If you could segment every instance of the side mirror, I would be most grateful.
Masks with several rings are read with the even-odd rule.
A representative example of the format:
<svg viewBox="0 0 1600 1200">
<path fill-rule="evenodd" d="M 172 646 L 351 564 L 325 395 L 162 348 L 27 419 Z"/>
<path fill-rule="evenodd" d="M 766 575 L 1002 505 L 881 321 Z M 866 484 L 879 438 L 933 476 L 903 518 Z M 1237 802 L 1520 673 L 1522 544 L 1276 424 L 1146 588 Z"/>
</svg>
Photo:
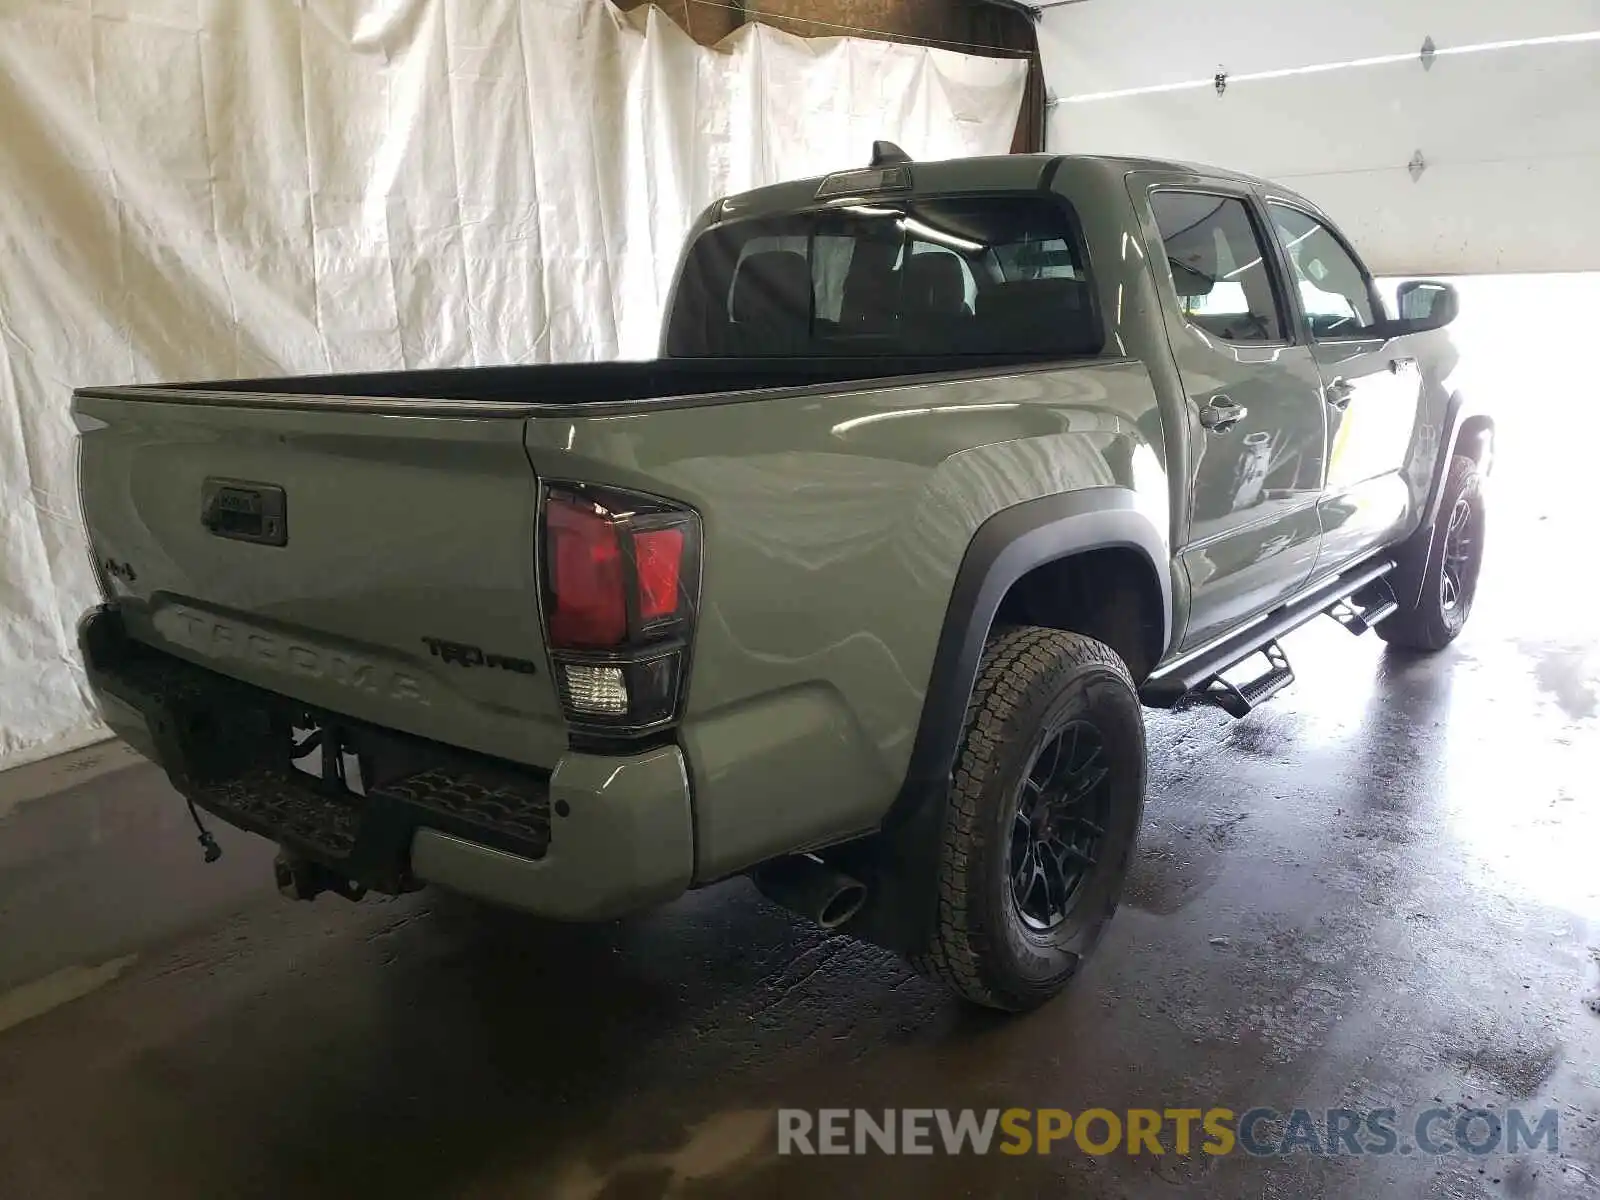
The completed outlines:
<svg viewBox="0 0 1600 1200">
<path fill-rule="evenodd" d="M 1421 332 L 1447 326 L 1456 319 L 1459 311 L 1459 298 L 1456 289 L 1449 283 L 1425 280 L 1410 280 L 1401 284 L 1397 290 L 1398 320 L 1394 323 L 1402 333 Z"/>
</svg>

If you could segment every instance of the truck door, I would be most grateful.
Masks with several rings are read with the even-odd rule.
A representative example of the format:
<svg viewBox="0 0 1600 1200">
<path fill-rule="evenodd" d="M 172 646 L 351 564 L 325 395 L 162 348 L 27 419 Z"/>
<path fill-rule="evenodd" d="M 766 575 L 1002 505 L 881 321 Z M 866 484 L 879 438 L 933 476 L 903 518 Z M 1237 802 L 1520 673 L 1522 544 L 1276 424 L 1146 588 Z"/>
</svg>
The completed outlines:
<svg viewBox="0 0 1600 1200">
<path fill-rule="evenodd" d="M 1414 484 L 1406 470 L 1420 409 L 1422 377 L 1408 337 L 1391 338 L 1381 330 L 1387 316 L 1365 266 L 1329 223 L 1296 204 L 1269 195 L 1266 209 L 1295 285 L 1294 304 L 1320 373 L 1327 424 L 1327 478 L 1320 506 L 1322 541 L 1315 573 L 1324 575 L 1391 539 L 1406 523 L 1414 501 Z"/>
<path fill-rule="evenodd" d="M 1188 649 L 1285 600 L 1308 581 L 1317 556 L 1320 531 L 1316 507 L 1323 485 L 1327 433 L 1320 379 L 1310 349 L 1295 336 L 1284 278 L 1259 203 L 1246 185 L 1182 176 L 1152 177 L 1141 174 L 1132 181 L 1159 238 L 1153 263 L 1159 283 L 1169 288 L 1164 305 L 1168 337 L 1188 403 L 1190 508 L 1186 533 L 1180 531 L 1178 555 L 1191 585 L 1190 618 L 1179 647 Z"/>
</svg>

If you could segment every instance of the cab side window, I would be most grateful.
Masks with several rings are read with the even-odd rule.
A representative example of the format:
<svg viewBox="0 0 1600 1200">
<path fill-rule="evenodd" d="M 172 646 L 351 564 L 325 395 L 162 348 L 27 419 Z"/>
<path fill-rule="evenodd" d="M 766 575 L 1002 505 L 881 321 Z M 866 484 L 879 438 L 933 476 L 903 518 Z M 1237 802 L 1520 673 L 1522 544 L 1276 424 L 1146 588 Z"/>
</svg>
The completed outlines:
<svg viewBox="0 0 1600 1200">
<path fill-rule="evenodd" d="M 1307 325 L 1313 338 L 1332 339 L 1360 336 L 1375 325 L 1378 315 L 1367 273 L 1326 225 L 1306 213 L 1281 204 L 1269 203 L 1270 216 L 1291 264 Z"/>
<path fill-rule="evenodd" d="M 1285 340 L 1285 324 L 1273 286 L 1262 239 L 1244 201 L 1237 197 L 1164 190 L 1152 194 L 1149 201 L 1164 244 L 1167 262 L 1182 311 L 1191 324 L 1220 339 L 1235 342 L 1269 342 Z"/>
</svg>

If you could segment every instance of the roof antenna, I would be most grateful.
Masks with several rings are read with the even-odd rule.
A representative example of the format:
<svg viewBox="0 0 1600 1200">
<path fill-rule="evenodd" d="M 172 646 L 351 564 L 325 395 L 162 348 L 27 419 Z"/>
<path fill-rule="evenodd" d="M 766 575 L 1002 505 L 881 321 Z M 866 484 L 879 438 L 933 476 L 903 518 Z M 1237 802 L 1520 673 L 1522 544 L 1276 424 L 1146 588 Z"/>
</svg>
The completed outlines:
<svg viewBox="0 0 1600 1200">
<path fill-rule="evenodd" d="M 904 150 L 894 143 L 886 140 L 878 140 L 873 142 L 873 151 L 870 166 L 875 168 L 890 165 L 912 163 L 912 159 Z"/>
</svg>

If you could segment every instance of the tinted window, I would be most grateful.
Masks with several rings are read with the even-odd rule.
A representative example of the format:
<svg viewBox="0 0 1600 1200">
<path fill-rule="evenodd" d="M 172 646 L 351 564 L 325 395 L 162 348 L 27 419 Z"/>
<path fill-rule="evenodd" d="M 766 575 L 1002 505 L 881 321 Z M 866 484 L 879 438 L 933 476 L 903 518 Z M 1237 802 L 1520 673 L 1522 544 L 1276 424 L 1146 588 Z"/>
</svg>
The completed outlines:
<svg viewBox="0 0 1600 1200">
<path fill-rule="evenodd" d="M 1004 278 L 1011 280 L 1043 278 L 1081 279 L 1076 255 L 1071 246 L 1062 238 L 1042 238 L 1036 240 L 1016 242 L 996 249 L 997 263 Z"/>
<path fill-rule="evenodd" d="M 1238 198 L 1160 190 L 1149 197 L 1181 308 L 1189 322 L 1220 338 L 1232 341 L 1275 341 L 1284 339 L 1284 329 L 1262 243 L 1245 203 Z"/>
<path fill-rule="evenodd" d="M 668 328 L 667 354 L 676 357 L 1035 354 L 1077 355 L 1098 353 L 1101 341 L 1078 231 L 1066 207 L 1042 196 L 862 203 L 731 223 L 700 235 L 685 262 Z"/>
<path fill-rule="evenodd" d="M 1311 333 L 1318 338 L 1353 337 L 1374 325 L 1374 303 L 1367 274 L 1328 227 L 1304 212 L 1276 204 L 1269 204 L 1270 214 L 1292 265 L 1301 303 Z"/>
</svg>

